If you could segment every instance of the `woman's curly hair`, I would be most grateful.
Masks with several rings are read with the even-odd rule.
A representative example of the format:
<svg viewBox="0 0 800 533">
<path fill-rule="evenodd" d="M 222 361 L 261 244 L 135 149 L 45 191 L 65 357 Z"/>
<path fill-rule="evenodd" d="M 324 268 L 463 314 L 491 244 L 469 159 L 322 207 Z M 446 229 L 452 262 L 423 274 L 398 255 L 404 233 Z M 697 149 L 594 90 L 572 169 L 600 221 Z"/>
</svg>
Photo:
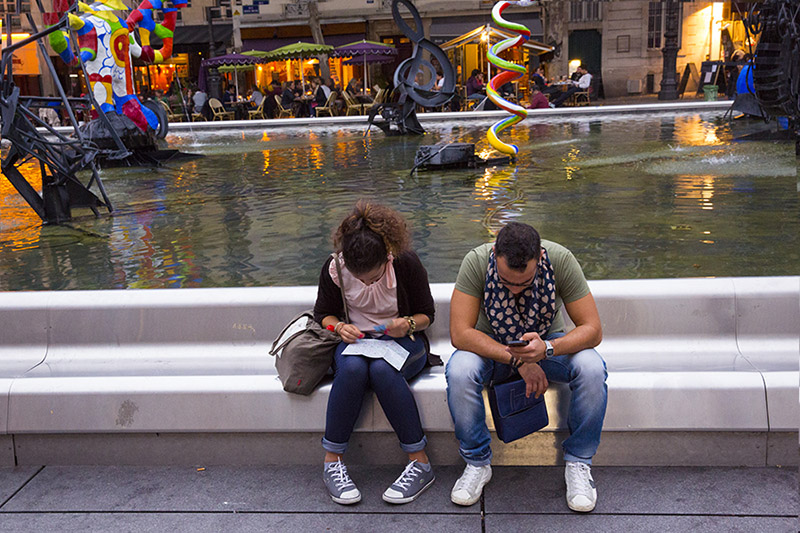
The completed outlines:
<svg viewBox="0 0 800 533">
<path fill-rule="evenodd" d="M 341 223 L 333 233 L 333 243 L 336 250 L 342 252 L 345 264 L 350 271 L 355 274 L 367 273 L 386 262 L 389 252 L 395 257 L 408 249 L 410 242 L 410 234 L 407 222 L 401 214 L 391 208 L 365 200 L 359 200 L 352 211 Z"/>
</svg>

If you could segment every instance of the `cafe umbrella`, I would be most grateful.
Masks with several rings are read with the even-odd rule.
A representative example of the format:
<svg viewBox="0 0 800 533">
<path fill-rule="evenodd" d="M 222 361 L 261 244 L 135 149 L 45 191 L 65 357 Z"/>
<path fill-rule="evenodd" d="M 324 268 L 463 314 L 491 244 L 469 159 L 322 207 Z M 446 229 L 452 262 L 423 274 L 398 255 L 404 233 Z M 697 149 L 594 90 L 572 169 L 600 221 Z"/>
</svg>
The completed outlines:
<svg viewBox="0 0 800 533">
<path fill-rule="evenodd" d="M 219 56 L 201 61 L 201 75 L 198 84 L 202 90 L 206 91 L 206 81 L 205 77 L 207 68 L 215 67 L 230 66 L 234 68 L 235 75 L 234 76 L 237 101 L 239 96 L 238 77 L 237 68 L 258 63 L 263 63 L 264 59 L 255 56 L 232 53 L 227 55 Z"/>
<path fill-rule="evenodd" d="M 338 47 L 331 52 L 331 56 L 336 57 L 349 57 L 353 59 L 344 62 L 348 64 L 355 64 L 358 62 L 363 64 L 365 88 L 370 87 L 369 77 L 368 64 L 388 62 L 394 61 L 397 55 L 397 49 L 393 46 L 366 40 L 362 40 Z"/>
<path fill-rule="evenodd" d="M 266 62 L 293 59 L 301 60 L 313 58 L 323 54 L 330 54 L 334 47 L 327 45 L 322 45 L 311 43 L 298 42 L 264 53 L 259 62 Z M 301 80 L 305 88 L 305 81 L 302 63 L 300 67 Z"/>
</svg>

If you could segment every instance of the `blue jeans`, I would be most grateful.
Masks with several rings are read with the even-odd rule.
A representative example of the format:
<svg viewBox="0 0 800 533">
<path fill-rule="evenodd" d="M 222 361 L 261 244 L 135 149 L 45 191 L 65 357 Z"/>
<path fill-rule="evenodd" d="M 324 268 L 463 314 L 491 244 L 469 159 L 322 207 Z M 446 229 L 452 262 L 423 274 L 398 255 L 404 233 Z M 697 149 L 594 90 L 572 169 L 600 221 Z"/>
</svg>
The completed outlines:
<svg viewBox="0 0 800 533">
<path fill-rule="evenodd" d="M 423 432 L 416 402 L 407 381 L 421 372 L 427 361 L 423 339 L 418 335 L 413 342 L 409 337 L 395 338 L 384 335 L 379 339 L 395 341 L 410 353 L 401 373 L 382 359 L 375 359 L 357 355 L 343 355 L 342 351 L 349 345 L 343 342 L 336 349 L 334 360 L 334 379 L 327 408 L 325 436 L 322 440 L 323 448 L 328 452 L 342 454 L 347 450 L 348 442 L 360 413 L 365 392 L 368 386 L 374 391 L 387 418 L 397 435 L 403 452 L 411 453 L 423 450 L 428 442 Z"/>
<path fill-rule="evenodd" d="M 570 355 L 555 356 L 539 362 L 549 381 L 568 383 L 571 391 L 571 399 L 568 417 L 569 436 L 562 444 L 565 460 L 583 462 L 589 464 L 599 445 L 607 401 L 606 366 L 601 356 L 593 348 Z M 446 370 L 448 403 L 455 427 L 455 434 L 460 443 L 460 453 L 467 463 L 477 466 L 491 464 L 492 453 L 490 447 L 491 437 L 486 424 L 482 389 L 492 380 L 493 370 L 495 381 L 502 381 L 514 372 L 510 366 L 466 351 L 456 350 L 447 362 Z M 564 333 L 557 333 L 546 337 L 550 339 L 560 337 Z"/>
</svg>

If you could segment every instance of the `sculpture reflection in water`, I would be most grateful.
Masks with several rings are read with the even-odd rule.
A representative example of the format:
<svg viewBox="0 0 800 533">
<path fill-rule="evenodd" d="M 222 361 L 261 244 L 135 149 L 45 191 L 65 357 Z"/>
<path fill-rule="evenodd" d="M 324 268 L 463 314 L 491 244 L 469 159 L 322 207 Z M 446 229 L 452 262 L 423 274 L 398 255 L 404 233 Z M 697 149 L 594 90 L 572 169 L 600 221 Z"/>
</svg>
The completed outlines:
<svg viewBox="0 0 800 533">
<path fill-rule="evenodd" d="M 71 220 L 72 208 L 90 208 L 97 216 L 100 208 L 113 209 L 98 173 L 100 161 L 106 166 L 131 165 L 155 165 L 178 154 L 177 150 L 157 150 L 157 137 L 165 137 L 168 125 L 165 110 L 156 102 L 141 103 L 135 95 L 132 77 L 132 56 L 154 64 L 170 58 L 177 9 L 186 5 L 186 0 L 176 1 L 172 7 L 165 7 L 160 0 L 146 0 L 124 20 L 113 12 L 128 9 L 118 0 L 100 0 L 89 5 L 81 2 L 70 4 L 68 0 L 54 0 L 53 11 L 45 11 L 41 0 L 36 0 L 47 28 L 39 31 L 31 15 L 26 14 L 34 35 L 3 48 L 0 68 L 0 115 L 2 119 L 2 138 L 12 144 L 2 163 L 3 173 L 44 223 L 61 223 Z M 22 96 L 13 81 L 13 52 L 33 42 L 38 46 L 58 93 L 57 97 Z M 67 97 L 43 42 L 44 37 L 67 64 L 79 66 L 91 89 L 86 95 L 79 98 Z M 64 135 L 42 120 L 33 109 L 53 107 L 64 109 L 73 130 L 71 138 Z M 41 196 L 20 169 L 31 158 L 38 160 L 42 183 Z M 80 127 L 74 110 L 80 110 L 93 119 Z M 165 45 L 155 51 L 150 42 L 151 33 L 160 37 Z M 163 12 L 163 23 L 155 23 L 156 10 Z M 90 176 L 85 184 L 77 174 L 83 171 Z M 135 37 L 137 27 L 141 44 Z M 95 185 L 100 197 L 91 190 Z"/>
</svg>

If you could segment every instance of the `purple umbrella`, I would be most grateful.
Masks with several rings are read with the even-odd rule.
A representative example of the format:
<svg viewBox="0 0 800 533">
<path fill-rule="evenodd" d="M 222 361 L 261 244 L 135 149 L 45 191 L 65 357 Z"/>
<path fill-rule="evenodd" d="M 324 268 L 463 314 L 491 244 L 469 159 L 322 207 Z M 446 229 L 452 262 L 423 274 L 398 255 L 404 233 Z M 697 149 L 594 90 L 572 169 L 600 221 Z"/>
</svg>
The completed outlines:
<svg viewBox="0 0 800 533">
<path fill-rule="evenodd" d="M 375 64 L 390 63 L 396 60 L 396 56 L 372 55 L 366 55 L 362 57 L 364 58 L 354 57 L 346 60 L 341 64 L 348 65 L 361 65 L 365 62 L 368 64 Z"/>
<path fill-rule="evenodd" d="M 217 67 L 225 65 L 237 66 L 254 64 L 263 62 L 262 58 L 246 55 L 234 53 L 211 58 L 201 61 L 201 68 L 198 83 L 199 89 L 206 93 L 206 69 L 212 67 Z M 236 99 L 239 95 L 238 84 L 238 75 L 234 74 L 235 85 L 236 89 Z"/>
<path fill-rule="evenodd" d="M 345 64 L 355 64 L 357 61 L 363 64 L 365 75 L 366 86 L 369 86 L 367 63 L 382 62 L 392 62 L 397 55 L 397 49 L 393 46 L 371 41 L 363 40 L 335 48 L 331 53 L 331 57 L 351 57 L 352 59 L 345 62 Z M 356 60 L 357 56 L 361 58 L 361 61 Z"/>
</svg>

